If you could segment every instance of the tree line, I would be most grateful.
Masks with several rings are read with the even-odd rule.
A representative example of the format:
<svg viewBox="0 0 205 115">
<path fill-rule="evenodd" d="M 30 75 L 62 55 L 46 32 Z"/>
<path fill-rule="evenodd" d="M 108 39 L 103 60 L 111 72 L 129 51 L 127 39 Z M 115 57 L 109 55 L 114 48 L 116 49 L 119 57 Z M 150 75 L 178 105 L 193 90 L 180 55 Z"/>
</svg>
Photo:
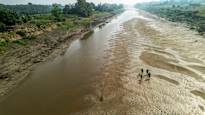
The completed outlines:
<svg viewBox="0 0 205 115">
<path fill-rule="evenodd" d="M 52 10 L 52 6 L 50 5 L 37 5 L 30 3 L 26 4 L 28 5 L 6 5 L 7 8 L 13 11 L 14 11 L 19 14 L 35 14 L 44 13 L 48 13 Z"/>
<path fill-rule="evenodd" d="M 77 14 L 81 16 L 88 16 L 92 15 L 93 11 L 108 12 L 110 12 L 124 8 L 123 7 L 123 6 L 121 3 L 120 5 L 114 4 L 110 4 L 104 3 L 106 4 L 100 4 L 96 5 L 93 3 L 86 3 L 86 1 L 84 0 L 77 0 L 79 1 L 75 4 L 73 4 L 65 5 L 65 9 L 64 7 L 63 12 L 65 14 Z"/>
<path fill-rule="evenodd" d="M 92 15 L 94 11 L 106 12 L 110 12 L 124 8 L 123 7 L 123 5 L 111 4 L 102 4 L 96 5 L 93 3 L 86 2 L 86 0 L 76 0 L 78 1 L 74 4 L 70 4 L 63 6 L 59 4 L 47 5 L 37 5 L 30 3 L 29 3 L 26 5 L 6 5 L 0 4 L 0 32 L 5 31 L 7 31 L 9 27 L 10 28 L 16 24 L 21 23 L 25 23 L 31 20 L 32 20 L 32 15 L 37 14 L 46 14 L 51 13 L 54 18 L 55 21 L 63 21 L 65 16 L 70 15 L 75 15 L 83 17 L 87 17 Z"/>
<path fill-rule="evenodd" d="M 174 22 L 178 22 L 185 23 L 190 26 L 191 29 L 195 29 L 197 31 L 201 34 L 205 34 L 205 4 L 203 4 L 205 1 L 197 0 L 193 1 L 195 0 L 166 0 L 168 1 L 155 2 L 136 4 L 135 7 L 141 9 L 155 14 L 159 16 L 167 19 Z"/>
</svg>

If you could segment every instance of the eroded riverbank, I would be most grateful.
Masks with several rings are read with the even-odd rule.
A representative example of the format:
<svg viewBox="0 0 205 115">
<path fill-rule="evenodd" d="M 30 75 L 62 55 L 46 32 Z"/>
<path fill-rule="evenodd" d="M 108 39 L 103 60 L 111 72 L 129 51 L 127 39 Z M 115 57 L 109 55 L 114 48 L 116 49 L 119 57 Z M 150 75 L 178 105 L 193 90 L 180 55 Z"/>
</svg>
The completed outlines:
<svg viewBox="0 0 205 115">
<path fill-rule="evenodd" d="M 28 77 L 31 72 L 37 67 L 44 62 L 49 61 L 54 59 L 60 55 L 64 55 L 64 54 L 66 50 L 74 40 L 88 38 L 93 33 L 93 29 L 107 22 L 115 16 L 118 14 L 110 14 L 94 19 L 93 21 L 89 28 L 87 27 L 80 27 L 68 30 L 64 29 L 57 28 L 41 34 L 37 36 L 37 38 L 29 40 L 23 45 L 13 44 L 7 47 L 5 53 L 1 53 L 0 58 L 0 97 L 2 97 L 10 92 Z"/>
</svg>

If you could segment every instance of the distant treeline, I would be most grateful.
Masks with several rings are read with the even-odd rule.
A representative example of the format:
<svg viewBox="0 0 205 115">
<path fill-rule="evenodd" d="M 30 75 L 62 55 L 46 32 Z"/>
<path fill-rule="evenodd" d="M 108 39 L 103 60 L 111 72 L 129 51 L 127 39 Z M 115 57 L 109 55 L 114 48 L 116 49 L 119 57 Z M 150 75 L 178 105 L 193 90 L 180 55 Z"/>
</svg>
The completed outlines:
<svg viewBox="0 0 205 115">
<path fill-rule="evenodd" d="M 103 12 L 110 12 L 124 8 L 123 7 L 123 5 L 111 4 L 102 4 L 96 5 L 93 3 L 89 3 L 85 1 L 87 0 L 76 0 L 78 1 L 74 4 L 71 4 L 63 6 L 59 4 L 47 5 L 38 5 L 30 3 L 29 3 L 26 5 L 6 5 L 0 4 L 0 32 L 5 31 L 6 31 L 14 25 L 20 23 L 25 23 L 29 21 L 33 20 L 36 18 L 36 14 L 39 14 L 39 15 L 46 14 L 50 14 L 53 16 L 45 15 L 41 16 L 40 18 L 47 18 L 45 19 L 49 21 L 49 20 L 62 21 L 69 15 L 75 15 L 83 17 L 87 17 L 92 15 L 94 11 L 95 13 L 96 11 Z M 37 15 L 37 16 L 38 18 L 39 16 Z"/>
<path fill-rule="evenodd" d="M 204 34 L 205 32 L 205 7 L 204 0 L 200 2 L 200 0 L 170 0 L 168 1 L 155 2 L 136 4 L 136 6 L 135 7 L 155 14 L 161 17 L 166 18 L 171 21 L 185 23 L 190 26 L 191 29 L 194 29 L 198 31 L 199 33 Z"/>
<path fill-rule="evenodd" d="M 7 8 L 19 14 L 34 14 L 47 13 L 51 12 L 52 8 L 52 5 L 37 5 L 30 3 L 26 4 L 28 5 L 6 5 Z"/>
<path fill-rule="evenodd" d="M 123 7 L 123 5 L 111 4 L 103 4 L 95 5 L 94 3 L 90 3 L 76 2 L 78 3 L 74 4 L 65 5 L 65 9 L 64 7 L 63 12 L 65 14 L 79 14 L 81 16 L 87 16 L 91 15 L 93 11 L 109 12 L 110 12 L 124 8 Z M 81 1 L 85 1 L 83 0 L 78 0 Z"/>
<path fill-rule="evenodd" d="M 204 4 L 205 2 L 204 0 L 160 0 L 160 3 L 164 4 L 168 4 L 166 3 L 171 4 Z"/>
<path fill-rule="evenodd" d="M 83 16 L 85 14 L 81 14 L 79 10 L 83 11 L 81 12 L 89 13 L 86 15 L 85 16 L 89 15 L 93 11 L 98 11 L 111 12 L 118 9 L 122 9 L 123 7 L 123 5 L 121 3 L 120 5 L 114 4 L 110 4 L 104 3 L 106 4 L 101 4 L 95 5 L 93 2 L 89 3 L 84 0 L 78 0 L 78 2 L 74 4 L 70 4 L 63 6 L 59 4 L 54 4 L 56 5 L 61 9 L 62 9 L 64 14 L 78 14 Z M 5 8 L 7 8 L 19 14 L 37 14 L 48 13 L 52 11 L 53 5 L 40 5 L 29 3 L 25 5 L 4 5 L 4 9 Z M 0 6 L 1 8 L 3 5 L 3 4 Z"/>
</svg>

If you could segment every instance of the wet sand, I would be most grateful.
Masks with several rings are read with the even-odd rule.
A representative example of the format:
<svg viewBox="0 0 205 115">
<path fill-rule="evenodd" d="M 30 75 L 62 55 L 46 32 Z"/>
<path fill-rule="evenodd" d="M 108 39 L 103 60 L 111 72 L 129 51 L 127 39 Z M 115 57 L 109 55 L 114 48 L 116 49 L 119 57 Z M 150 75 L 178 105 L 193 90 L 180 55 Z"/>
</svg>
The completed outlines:
<svg viewBox="0 0 205 115">
<path fill-rule="evenodd" d="M 66 57 L 52 64 L 48 65 L 51 68 L 42 71 L 37 69 L 39 73 L 30 78 L 37 80 L 30 80 L 19 90 L 0 104 L 0 114 L 9 115 L 15 115 L 10 110 L 14 110 L 19 114 L 33 112 L 29 115 L 39 114 L 37 115 L 52 115 L 56 114 L 61 115 L 65 115 L 69 114 L 74 115 L 84 114 L 93 115 L 157 115 L 170 115 L 174 114 L 185 115 L 205 115 L 205 78 L 204 74 L 205 58 L 205 39 L 182 25 L 160 19 L 146 12 L 133 10 L 125 12 L 121 18 L 125 18 L 130 14 L 135 16 L 117 26 L 118 29 L 114 28 L 112 24 L 105 27 L 105 29 L 95 31 L 93 36 L 79 44 L 73 49 L 68 50 Z M 145 76 L 141 81 L 138 76 L 141 68 L 149 69 L 152 74 L 150 81 Z M 21 103 L 23 97 L 30 96 L 36 101 L 34 102 L 25 102 L 20 107 L 10 106 L 16 102 Z M 28 103 L 43 106 L 38 108 L 25 107 Z M 27 86 L 36 87 L 33 91 L 29 92 Z M 36 76 L 45 76 L 47 77 L 37 79 Z M 103 37 L 105 33 L 109 34 L 105 37 Z M 73 65 L 72 68 L 68 68 L 69 65 Z M 61 79 L 55 77 L 60 75 Z M 51 95 L 58 93 L 55 97 Z M 39 93 L 39 97 L 34 95 Z M 51 96 L 47 100 L 46 96 Z M 96 46 L 93 44 L 100 43 Z M 24 110 L 24 106 L 28 111 Z M 113 29 L 116 31 L 111 31 Z M 102 40 L 97 39 L 102 38 Z M 39 89 L 40 91 L 35 91 Z M 53 98 L 54 100 L 50 102 Z"/>
<path fill-rule="evenodd" d="M 111 114 L 121 115 L 130 114 L 134 115 L 169 114 L 197 114 L 201 115 L 205 114 L 204 110 L 205 102 L 204 98 L 205 94 L 204 57 L 205 59 L 205 42 L 204 38 L 198 35 L 194 32 L 178 24 L 162 20 L 159 19 L 149 14 L 138 11 L 140 15 L 139 17 L 131 20 L 123 24 L 123 30 L 117 33 L 115 37 L 109 41 L 110 47 L 105 51 L 107 54 L 107 62 L 104 66 L 104 70 L 102 76 L 102 80 L 97 82 L 104 84 L 96 87 L 96 92 L 103 91 L 102 93 L 97 93 L 89 97 L 94 104 L 87 112 L 89 114 Z M 151 70 L 152 75 L 151 80 L 147 80 L 146 76 L 142 81 L 137 77 L 142 67 Z M 104 99 L 101 103 L 98 97 L 99 94 L 104 94 Z M 200 42 L 194 42 L 196 38 Z M 103 88 L 103 90 L 98 89 Z"/>
</svg>

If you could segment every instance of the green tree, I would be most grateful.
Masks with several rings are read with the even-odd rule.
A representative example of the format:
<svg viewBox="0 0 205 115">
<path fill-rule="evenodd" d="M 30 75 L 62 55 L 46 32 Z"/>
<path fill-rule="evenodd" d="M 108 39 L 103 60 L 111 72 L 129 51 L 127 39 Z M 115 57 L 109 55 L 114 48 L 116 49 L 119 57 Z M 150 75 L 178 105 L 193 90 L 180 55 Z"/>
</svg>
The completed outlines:
<svg viewBox="0 0 205 115">
<path fill-rule="evenodd" d="M 17 14 L 14 12 L 6 8 L 4 5 L 0 5 L 0 32 L 6 31 L 6 30 L 8 26 L 12 26 L 16 24 L 19 18 Z"/>
<path fill-rule="evenodd" d="M 28 5 L 6 5 L 7 8 L 18 13 L 19 14 L 36 14 L 49 13 L 51 12 L 52 6 L 48 5 L 38 5 L 30 3 L 26 4 Z"/>
<path fill-rule="evenodd" d="M 93 10 L 91 5 L 90 4 L 85 1 L 87 0 L 77 0 L 77 3 L 75 5 L 77 11 L 76 12 L 81 16 L 86 17 L 92 15 Z"/>
<path fill-rule="evenodd" d="M 57 4 L 53 4 L 52 11 L 51 12 L 52 14 L 55 18 L 55 20 L 60 21 L 62 20 L 62 11 Z"/>
<path fill-rule="evenodd" d="M 121 3 L 120 5 L 114 4 L 110 4 L 104 3 L 106 4 L 100 4 L 95 7 L 95 10 L 98 11 L 107 12 L 111 12 L 117 10 L 123 9 L 123 5 Z"/>
<path fill-rule="evenodd" d="M 76 10 L 75 5 L 69 4 L 70 5 L 65 5 L 64 9 L 63 10 L 63 14 L 67 15 L 68 14 L 76 14 Z"/>
<path fill-rule="evenodd" d="M 33 4 L 29 2 L 28 5 L 32 5 Z"/>
<path fill-rule="evenodd" d="M 4 23 L 6 25 L 10 26 L 15 25 L 18 19 L 18 15 L 14 12 L 6 9 L 1 9 L 0 7 L 0 22 Z"/>
<path fill-rule="evenodd" d="M 6 25 L 4 23 L 0 22 L 0 32 L 2 32 L 6 30 Z"/>
</svg>

